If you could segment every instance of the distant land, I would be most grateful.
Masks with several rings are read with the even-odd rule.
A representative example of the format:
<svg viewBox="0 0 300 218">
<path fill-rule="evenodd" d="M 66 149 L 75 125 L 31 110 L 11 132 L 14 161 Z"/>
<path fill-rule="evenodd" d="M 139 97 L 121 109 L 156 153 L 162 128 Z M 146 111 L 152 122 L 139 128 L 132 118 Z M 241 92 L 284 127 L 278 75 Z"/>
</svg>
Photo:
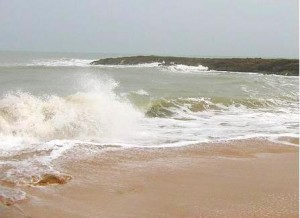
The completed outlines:
<svg viewBox="0 0 300 218">
<path fill-rule="evenodd" d="M 106 58 L 91 62 L 92 65 L 131 65 L 151 63 L 157 62 L 164 66 L 178 65 L 197 66 L 201 65 L 208 68 L 210 70 L 220 71 L 243 72 L 251 72 L 267 74 L 272 74 L 292 76 L 299 76 L 299 59 L 273 59 L 251 58 L 196 58 L 182 57 L 160 56 L 133 56 L 129 57 Z"/>
</svg>

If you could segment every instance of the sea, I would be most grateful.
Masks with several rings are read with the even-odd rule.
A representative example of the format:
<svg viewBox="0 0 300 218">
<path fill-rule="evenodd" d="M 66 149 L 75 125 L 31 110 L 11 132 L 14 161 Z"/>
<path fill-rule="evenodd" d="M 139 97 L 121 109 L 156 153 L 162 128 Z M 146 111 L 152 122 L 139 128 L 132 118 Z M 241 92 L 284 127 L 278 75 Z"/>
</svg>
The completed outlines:
<svg viewBox="0 0 300 218">
<path fill-rule="evenodd" d="M 274 141 L 284 138 L 299 137 L 299 78 L 293 76 L 267 75 L 250 72 L 224 72 L 210 70 L 203 66 L 188 66 L 182 65 L 162 66 L 158 63 L 131 65 L 90 65 L 91 62 L 102 58 L 124 56 L 116 54 L 24 52 L 0 52 L 0 178 L 1 184 L 13 183 L 19 185 L 31 183 L 33 179 L 47 173 L 60 173 L 52 166 L 53 161 L 65 157 L 68 152 L 80 147 L 80 152 L 71 155 L 67 158 L 74 158 L 91 153 L 100 152 L 106 149 L 125 149 L 135 147 L 142 149 L 178 147 L 204 143 L 211 143 L 238 139 L 261 138 Z M 3 189 L 2 193 L 9 195 L 16 199 L 24 197 L 24 193 Z"/>
</svg>

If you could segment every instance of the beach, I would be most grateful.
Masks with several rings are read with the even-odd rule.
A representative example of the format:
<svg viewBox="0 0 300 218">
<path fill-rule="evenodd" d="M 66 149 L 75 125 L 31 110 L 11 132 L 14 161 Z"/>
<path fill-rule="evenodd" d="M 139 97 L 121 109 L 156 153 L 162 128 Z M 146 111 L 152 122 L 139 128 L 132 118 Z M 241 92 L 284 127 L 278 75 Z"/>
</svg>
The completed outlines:
<svg viewBox="0 0 300 218">
<path fill-rule="evenodd" d="M 82 1 L 4 1 L 0 2 L 0 210 L 0 218 L 299 218 L 299 6 L 299 0 L 279 1 L 266 0 L 236 1 L 189 0 L 185 1 L 96 0 Z"/>
<path fill-rule="evenodd" d="M 1 206 L 1 217 L 298 217 L 298 146 L 290 146 L 259 139 L 249 139 L 210 144 L 195 145 L 178 148 L 111 150 L 77 160 L 67 159 L 58 161 L 54 164 L 64 173 L 72 177 L 71 181 L 62 185 L 55 184 L 44 186 L 25 186 L 20 188 L 27 193 L 27 199 L 10 206 Z"/>
<path fill-rule="evenodd" d="M 287 76 L 281 75 L 285 70 L 278 74 L 259 72 L 245 72 L 253 66 L 253 62 L 260 61 L 262 65 L 272 63 L 266 70 L 278 65 L 278 60 L 225 59 L 233 71 L 238 64 L 244 72 L 215 70 L 201 64 L 204 59 L 184 58 L 167 58 L 164 64 L 146 62 L 130 63 L 110 63 L 109 55 L 77 53 L 0 52 L 0 217 L 46 217 L 163 217 L 298 217 L 299 87 L 299 78 L 293 74 Z M 216 66 L 225 60 L 209 59 Z M 100 58 L 107 64 L 90 64 Z M 286 60 L 285 63 L 294 63 L 296 60 Z"/>
</svg>

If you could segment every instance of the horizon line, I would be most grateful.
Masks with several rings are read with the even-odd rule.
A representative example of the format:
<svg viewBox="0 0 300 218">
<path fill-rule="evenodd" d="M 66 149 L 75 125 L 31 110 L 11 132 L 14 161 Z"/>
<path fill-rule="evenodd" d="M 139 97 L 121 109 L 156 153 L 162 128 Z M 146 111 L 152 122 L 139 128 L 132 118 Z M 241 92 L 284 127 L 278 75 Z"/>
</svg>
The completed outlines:
<svg viewBox="0 0 300 218">
<path fill-rule="evenodd" d="M 297 57 L 277 56 L 250 56 L 252 55 L 247 56 L 239 55 L 241 56 L 231 55 L 212 55 L 182 54 L 159 53 L 154 54 L 152 53 L 129 53 L 119 52 L 121 53 L 114 52 L 110 52 L 90 51 L 53 51 L 33 50 L 4 50 L 0 49 L 0 53 L 4 52 L 29 53 L 63 53 L 76 54 L 80 53 L 85 54 L 93 54 L 114 55 L 125 55 L 121 57 L 138 56 L 162 56 L 167 57 L 167 56 L 177 57 L 181 57 L 202 58 L 251 58 L 255 59 L 259 58 L 266 59 L 299 59 L 299 54 Z"/>
</svg>

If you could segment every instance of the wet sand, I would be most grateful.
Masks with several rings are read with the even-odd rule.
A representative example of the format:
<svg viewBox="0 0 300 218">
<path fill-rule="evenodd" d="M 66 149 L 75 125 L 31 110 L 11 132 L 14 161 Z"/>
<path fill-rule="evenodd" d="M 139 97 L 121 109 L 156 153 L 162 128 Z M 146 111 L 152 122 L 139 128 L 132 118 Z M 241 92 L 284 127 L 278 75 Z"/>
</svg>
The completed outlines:
<svg viewBox="0 0 300 218">
<path fill-rule="evenodd" d="M 0 205 L 0 217 L 118 217 L 160 217 L 164 218 L 191 217 L 298 217 L 298 146 L 291 146 L 260 140 L 252 139 L 213 144 L 204 144 L 178 148 L 144 149 L 129 149 L 105 151 L 89 156 L 77 156 L 76 161 L 71 157 L 75 157 L 76 151 L 71 151 L 66 158 L 55 163 L 62 173 L 72 176 L 72 180 L 62 185 L 58 185 L 19 187 L 28 194 L 26 200 L 10 206 Z"/>
</svg>

